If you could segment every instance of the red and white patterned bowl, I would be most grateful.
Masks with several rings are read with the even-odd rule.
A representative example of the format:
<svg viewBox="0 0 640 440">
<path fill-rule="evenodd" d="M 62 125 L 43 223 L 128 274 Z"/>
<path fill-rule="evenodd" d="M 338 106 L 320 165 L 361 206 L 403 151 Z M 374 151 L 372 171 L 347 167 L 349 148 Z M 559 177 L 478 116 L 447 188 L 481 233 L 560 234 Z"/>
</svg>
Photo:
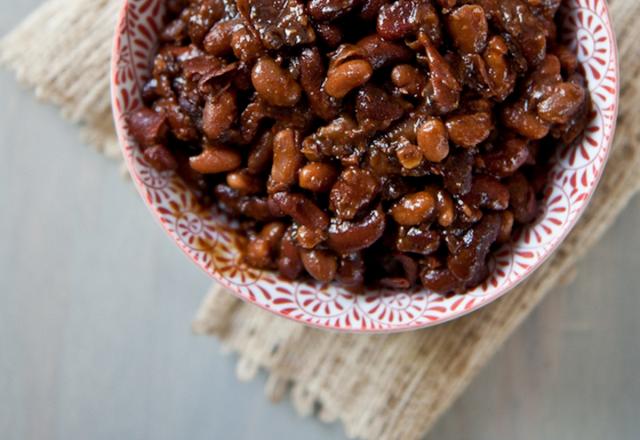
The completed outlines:
<svg viewBox="0 0 640 440">
<path fill-rule="evenodd" d="M 421 289 L 410 292 L 372 289 L 361 295 L 355 295 L 339 287 L 313 282 L 290 282 L 273 273 L 249 268 L 240 259 L 233 232 L 224 216 L 213 210 L 203 209 L 178 176 L 171 172 L 159 173 L 148 165 L 129 132 L 125 115 L 141 105 L 141 86 L 149 76 L 149 68 L 161 22 L 163 0 L 126 0 L 123 4 L 116 30 L 112 62 L 112 106 L 119 139 L 128 168 L 139 192 L 152 212 L 172 239 L 194 262 L 238 297 L 279 315 L 310 325 L 327 329 L 375 333 L 409 330 L 427 327 L 460 317 L 497 299 L 522 281 L 546 260 L 567 235 L 585 209 L 601 177 L 612 143 L 618 107 L 619 77 L 616 45 L 607 6 L 604 0 L 567 0 L 563 6 L 564 24 L 561 30 L 563 38 L 577 51 L 580 63 L 584 66 L 594 107 L 591 121 L 582 140 L 557 152 L 543 204 L 544 212 L 536 223 L 527 228 L 510 244 L 503 247 L 492 256 L 493 274 L 483 285 L 466 294 L 444 296 Z"/>
</svg>

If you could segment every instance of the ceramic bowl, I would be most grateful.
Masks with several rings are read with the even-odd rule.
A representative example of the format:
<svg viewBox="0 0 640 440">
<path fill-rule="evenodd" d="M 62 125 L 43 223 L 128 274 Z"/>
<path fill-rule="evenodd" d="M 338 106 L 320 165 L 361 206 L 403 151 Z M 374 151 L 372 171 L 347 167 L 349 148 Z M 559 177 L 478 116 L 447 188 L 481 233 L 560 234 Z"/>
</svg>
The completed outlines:
<svg viewBox="0 0 640 440">
<path fill-rule="evenodd" d="M 567 0 L 563 6 L 561 36 L 577 53 L 586 73 L 593 106 L 592 117 L 585 134 L 576 143 L 558 151 L 555 156 L 539 220 L 520 232 L 513 242 L 496 251 L 491 258 L 492 274 L 484 284 L 467 293 L 443 296 L 423 289 L 404 291 L 373 289 L 357 295 L 337 286 L 309 281 L 293 282 L 282 279 L 276 273 L 253 269 L 244 264 L 237 249 L 235 235 L 224 215 L 214 210 L 203 208 L 178 176 L 171 172 L 158 172 L 147 164 L 128 130 L 126 114 L 141 106 L 141 87 L 148 78 L 163 14 L 163 0 L 124 0 L 115 35 L 111 73 L 113 114 L 123 155 L 136 187 L 153 214 L 173 241 L 203 270 L 238 297 L 278 315 L 312 326 L 345 331 L 377 333 L 416 329 L 431 326 L 460 317 L 497 299 L 524 280 L 550 256 L 571 230 L 587 206 L 602 174 L 612 143 L 617 113 L 619 79 L 616 45 L 607 6 L 604 0 Z"/>
</svg>

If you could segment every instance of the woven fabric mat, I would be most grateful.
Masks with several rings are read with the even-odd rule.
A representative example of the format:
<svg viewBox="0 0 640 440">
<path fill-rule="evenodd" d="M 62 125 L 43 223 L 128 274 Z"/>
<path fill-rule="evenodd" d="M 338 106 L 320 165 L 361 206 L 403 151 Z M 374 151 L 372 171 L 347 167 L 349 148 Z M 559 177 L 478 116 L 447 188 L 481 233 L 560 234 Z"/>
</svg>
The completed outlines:
<svg viewBox="0 0 640 440">
<path fill-rule="evenodd" d="M 640 13 L 639 0 L 610 0 L 610 6 L 618 36 L 622 75 L 620 115 L 615 146 L 599 189 L 582 220 L 554 256 L 524 284 L 497 302 L 465 318 L 431 329 L 396 335 L 364 336 L 329 333 L 311 329 L 273 316 L 255 307 L 243 304 L 216 286 L 212 288 L 194 322 L 195 332 L 217 336 L 225 346 L 239 355 L 238 374 L 241 379 L 251 379 L 261 367 L 268 371 L 267 394 L 276 401 L 290 392 L 295 408 L 302 414 L 316 413 L 324 421 L 342 420 L 349 436 L 371 439 L 417 439 L 422 437 L 439 417 L 461 393 L 481 367 L 548 292 L 572 272 L 572 268 L 612 223 L 640 186 L 640 125 L 634 116 L 640 114 L 640 47 L 634 37 L 633 28 Z M 107 155 L 118 156 L 117 142 L 113 131 L 109 105 L 109 63 L 111 40 L 120 0 L 48 0 L 0 43 L 0 61 L 15 71 L 20 81 L 34 89 L 37 96 L 60 107 L 64 116 L 80 125 L 88 142 Z"/>
</svg>

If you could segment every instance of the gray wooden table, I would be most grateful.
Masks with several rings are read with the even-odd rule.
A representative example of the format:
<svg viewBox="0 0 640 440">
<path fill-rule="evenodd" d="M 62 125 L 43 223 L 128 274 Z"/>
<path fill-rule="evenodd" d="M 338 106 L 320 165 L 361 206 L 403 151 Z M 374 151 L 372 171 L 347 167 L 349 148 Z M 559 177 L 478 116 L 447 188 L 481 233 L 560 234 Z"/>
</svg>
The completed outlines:
<svg viewBox="0 0 640 440">
<path fill-rule="evenodd" d="M 249 384 L 239 384 L 234 377 L 234 358 L 222 355 L 216 341 L 191 335 L 190 321 L 210 281 L 164 236 L 128 183 L 121 178 L 119 167 L 82 145 L 75 128 L 60 120 L 54 109 L 36 103 L 29 93 L 19 89 L 10 74 L 0 71 L 0 351 L 0 438 L 5 440 L 44 439 L 217 439 L 344 438 L 339 425 L 324 425 L 313 419 L 298 419 L 290 404 L 271 405 L 263 396 L 264 377 Z M 579 268 L 578 278 L 572 285 L 556 290 L 515 334 L 439 424 L 429 438 L 442 440 L 475 439 L 640 439 L 640 264 L 640 201 L 636 201 Z M 0 35 L 5 33 L 40 2 L 36 0 L 0 0 Z"/>
</svg>

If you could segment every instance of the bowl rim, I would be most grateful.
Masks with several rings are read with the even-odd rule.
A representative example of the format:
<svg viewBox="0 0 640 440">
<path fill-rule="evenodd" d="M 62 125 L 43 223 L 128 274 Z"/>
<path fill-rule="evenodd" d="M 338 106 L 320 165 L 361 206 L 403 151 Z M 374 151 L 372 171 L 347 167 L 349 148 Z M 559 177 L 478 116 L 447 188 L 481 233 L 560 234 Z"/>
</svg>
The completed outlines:
<svg viewBox="0 0 640 440">
<path fill-rule="evenodd" d="M 602 165 L 578 214 L 569 221 L 550 246 L 549 250 L 501 292 L 492 296 L 489 300 L 476 302 L 473 306 L 456 311 L 441 319 L 419 323 L 412 321 L 406 324 L 400 324 L 390 328 L 369 327 L 365 328 L 334 326 L 300 319 L 278 311 L 256 301 L 251 301 L 242 295 L 233 284 L 229 282 L 215 270 L 209 271 L 191 254 L 184 245 L 174 238 L 171 230 L 161 219 L 153 204 L 146 199 L 143 185 L 136 177 L 132 162 L 125 153 L 124 148 L 126 144 L 126 130 L 123 123 L 125 113 L 117 104 L 117 85 L 115 79 L 118 72 L 119 46 L 118 41 L 122 24 L 126 19 L 130 0 L 124 0 L 119 10 L 112 42 L 110 70 L 110 102 L 119 145 L 126 166 L 138 193 L 155 220 L 165 232 L 169 239 L 198 267 L 211 278 L 225 287 L 237 298 L 246 303 L 256 306 L 277 316 L 291 321 L 328 332 L 362 334 L 391 334 L 430 328 L 461 318 L 495 302 L 509 293 L 526 280 L 555 254 L 570 233 L 584 214 L 599 186 L 611 153 L 615 136 L 619 111 L 620 89 L 620 70 L 618 46 L 609 6 L 606 0 L 601 1 L 607 21 L 606 31 L 611 42 L 612 58 L 615 68 L 615 89 L 612 114 L 611 134 L 603 145 L 605 152 L 602 161 Z"/>
</svg>

